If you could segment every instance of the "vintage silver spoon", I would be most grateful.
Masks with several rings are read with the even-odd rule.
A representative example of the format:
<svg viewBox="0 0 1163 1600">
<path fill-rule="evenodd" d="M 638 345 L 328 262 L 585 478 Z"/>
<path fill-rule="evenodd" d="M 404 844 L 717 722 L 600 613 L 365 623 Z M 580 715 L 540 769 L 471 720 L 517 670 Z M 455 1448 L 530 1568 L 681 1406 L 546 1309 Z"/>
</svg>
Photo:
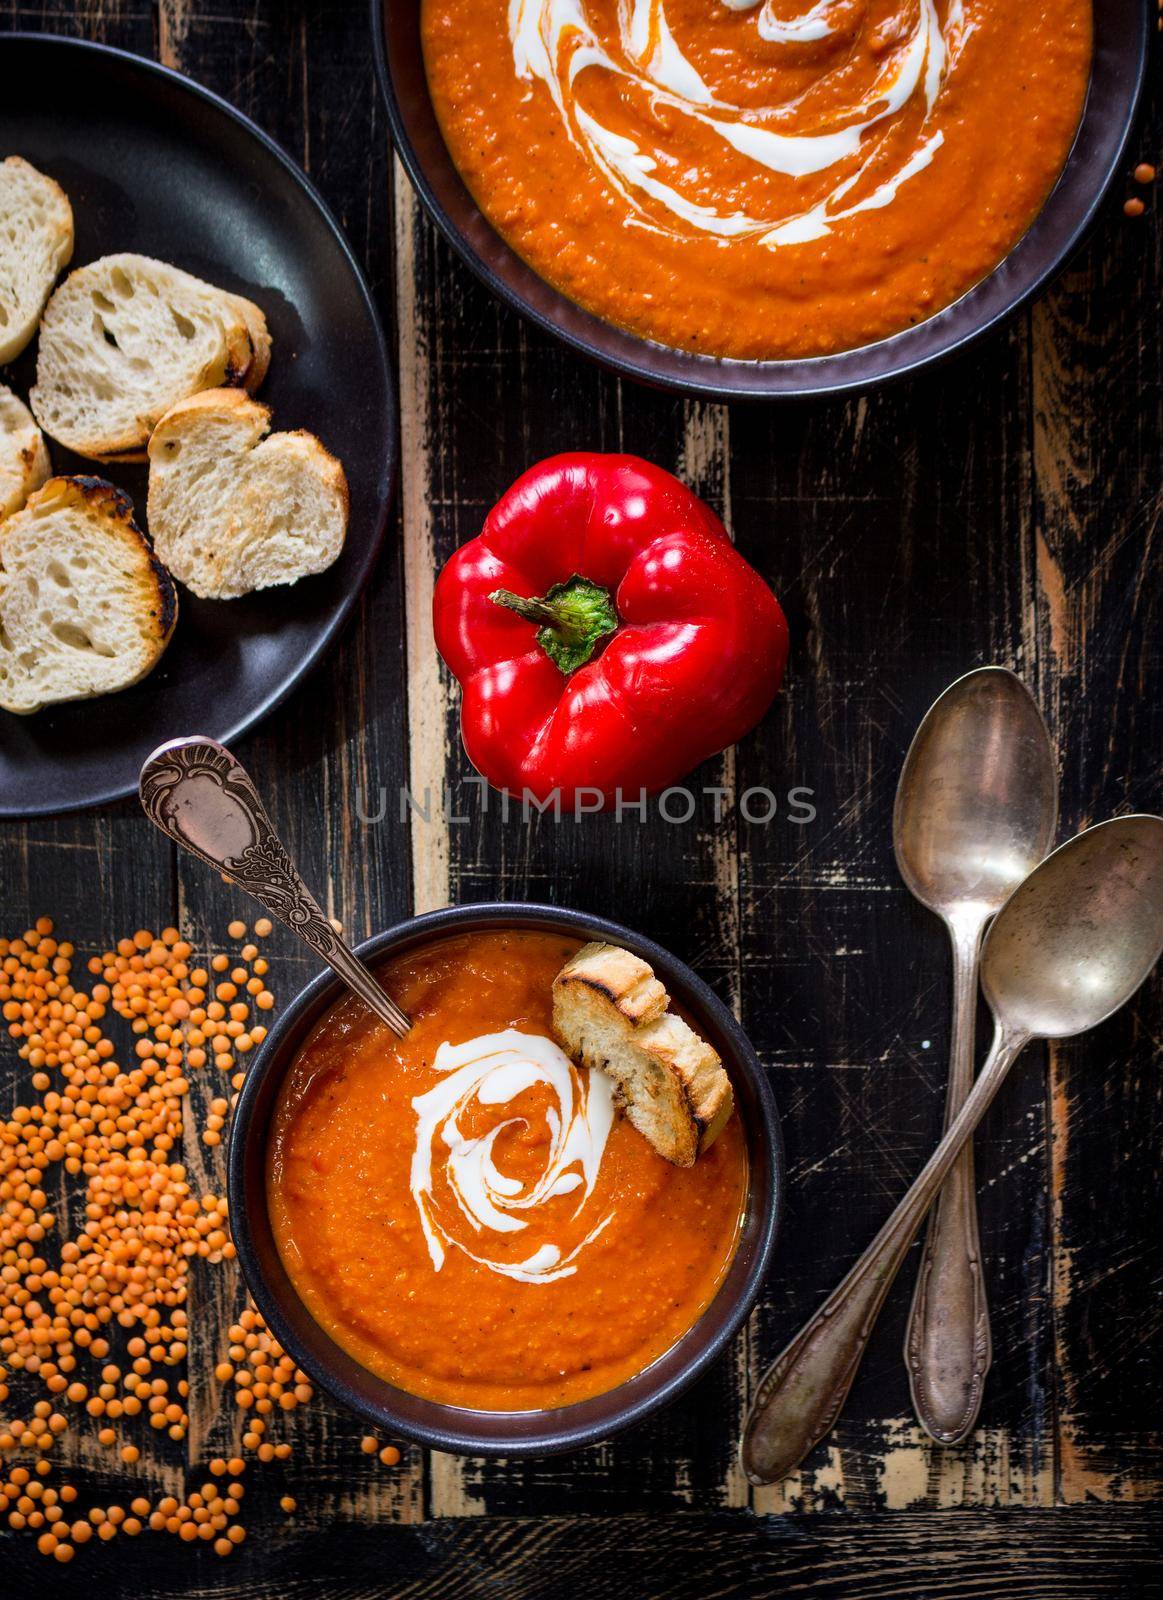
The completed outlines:
<svg viewBox="0 0 1163 1600">
<path fill-rule="evenodd" d="M 944 1127 L 951 1126 L 973 1083 L 979 947 L 987 923 L 1052 846 L 1057 817 L 1057 778 L 1053 745 L 1037 705 L 1022 680 L 1006 669 L 990 666 L 967 674 L 949 687 L 927 712 L 907 753 L 898 786 L 893 817 L 894 850 L 902 879 L 916 898 L 944 920 L 952 943 L 954 1001 Z M 992 1352 L 988 1309 L 979 1242 L 972 1139 L 953 1166 L 931 1213 L 905 1340 L 905 1355 L 915 1408 L 924 1427 L 937 1442 L 952 1444 L 964 1439 L 976 1423 Z"/>
<path fill-rule="evenodd" d="M 1081 833 L 1044 860 L 1003 905 L 985 940 L 981 961 L 981 982 L 996 1023 L 991 1052 L 961 1109 L 925 1167 L 862 1257 L 764 1375 L 745 1424 L 740 1453 L 745 1473 L 754 1484 L 774 1483 L 786 1476 L 831 1429 L 848 1394 L 876 1318 L 906 1252 L 937 1193 L 1022 1049 L 1033 1038 L 1068 1038 L 1096 1026 L 1125 1003 L 1142 984 L 1163 951 L 1163 817 L 1136 815 L 1114 819 Z"/>
<path fill-rule="evenodd" d="M 238 885 L 300 937 L 386 1025 L 402 1038 L 411 1029 L 410 1020 L 387 994 L 334 928 L 306 887 L 287 850 L 275 832 L 250 776 L 226 747 L 211 738 L 191 736 L 163 743 L 143 764 L 138 791 L 146 814 L 163 833 Z"/>
</svg>

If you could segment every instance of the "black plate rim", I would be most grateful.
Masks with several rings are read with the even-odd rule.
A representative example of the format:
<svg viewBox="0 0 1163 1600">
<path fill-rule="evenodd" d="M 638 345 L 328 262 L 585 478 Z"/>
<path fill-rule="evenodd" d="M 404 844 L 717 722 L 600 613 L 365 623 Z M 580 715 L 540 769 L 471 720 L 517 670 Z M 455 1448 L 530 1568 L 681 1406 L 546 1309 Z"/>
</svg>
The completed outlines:
<svg viewBox="0 0 1163 1600">
<path fill-rule="evenodd" d="M 1131 81 L 1120 132 L 1099 170 L 1094 190 L 1064 240 L 1024 287 L 985 317 L 933 349 L 924 349 L 880 371 L 833 375 L 838 364 L 855 365 L 854 360 L 928 331 L 991 281 L 1028 241 L 1042 212 L 993 271 L 933 317 L 884 340 L 815 358 L 762 362 L 731 361 L 675 350 L 616 327 L 578 306 L 538 276 L 495 231 L 456 176 L 484 226 L 493 234 L 501 254 L 511 257 L 523 273 L 531 274 L 571 319 L 595 330 L 591 338 L 553 319 L 494 272 L 447 213 L 410 138 L 389 69 L 386 33 L 387 0 L 369 0 L 374 63 L 389 121 L 393 145 L 427 213 L 458 256 L 497 299 L 555 339 L 607 371 L 653 388 L 716 403 L 784 404 L 862 394 L 942 365 L 1005 325 L 1061 274 L 1094 223 L 1124 160 L 1142 101 L 1151 45 L 1148 0 L 1141 0 L 1134 58 L 1127 63 Z M 772 386 L 729 384 L 714 376 L 724 371 L 770 375 Z M 601 343 L 612 332 L 629 351 L 642 350 L 642 355 L 613 352 Z M 1043 205 L 1044 212 L 1067 171 L 1077 143 L 1077 132 L 1067 164 Z M 1093 83 L 1093 72 L 1077 131 L 1085 124 Z M 681 371 L 671 370 L 665 359 L 691 363 Z M 698 363 L 705 363 L 706 378 L 700 374 Z"/>
<path fill-rule="evenodd" d="M 261 702 L 237 722 L 213 736 L 228 744 L 245 736 L 284 702 L 329 652 L 348 623 L 379 559 L 397 490 L 400 470 L 399 411 L 394 374 L 382 321 L 363 270 L 330 207 L 307 174 L 277 142 L 243 112 L 213 91 L 191 78 L 148 57 L 94 41 L 33 31 L 16 30 L 0 34 L 0 49 L 10 42 L 68 48 L 98 58 L 111 57 L 166 81 L 223 113 L 271 154 L 317 209 L 347 262 L 375 335 L 375 349 L 387 399 L 389 458 L 388 482 L 361 566 L 335 614 L 287 676 Z M 18 820 L 83 813 L 130 798 L 137 793 L 136 781 L 112 786 L 82 801 L 52 801 L 34 806 L 10 807 L 0 797 L 0 820 Z"/>
</svg>

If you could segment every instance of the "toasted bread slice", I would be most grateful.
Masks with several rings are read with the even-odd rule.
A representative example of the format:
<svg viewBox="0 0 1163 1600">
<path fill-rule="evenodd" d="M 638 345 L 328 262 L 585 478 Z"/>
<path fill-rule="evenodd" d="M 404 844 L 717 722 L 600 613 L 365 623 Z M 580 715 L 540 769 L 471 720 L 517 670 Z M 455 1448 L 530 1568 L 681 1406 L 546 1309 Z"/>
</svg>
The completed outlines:
<svg viewBox="0 0 1163 1600">
<path fill-rule="evenodd" d="M 94 696 L 129 687 L 147 674 L 160 658 L 173 632 L 178 610 L 175 586 L 134 523 L 130 499 L 104 479 L 85 477 L 54 477 L 32 495 L 23 509 L 0 524 L 0 708 L 25 715 L 48 704 Z"/>
<path fill-rule="evenodd" d="M 618 946 L 591 942 L 566 964 L 553 983 L 553 1027 L 565 1049 L 589 1068 L 604 1071 L 614 1079 L 629 1120 L 661 1156 L 679 1166 L 689 1166 L 714 1142 L 732 1114 L 733 1096 L 730 1081 L 715 1050 L 668 1008 L 668 996 L 649 964 Z"/>
<path fill-rule="evenodd" d="M 51 474 L 51 465 L 44 438 L 27 408 L 11 390 L 0 384 L 0 522 L 21 508 L 31 493 L 41 486 Z"/>
<path fill-rule="evenodd" d="M 49 300 L 42 323 L 36 384 L 29 399 L 39 423 L 50 436 L 86 457 L 106 461 L 142 460 L 151 432 L 161 416 L 180 400 L 198 392 L 223 386 L 254 389 L 267 373 L 271 340 L 260 308 L 166 264 L 143 256 L 123 254 L 105 257 L 70 274 Z"/>
<path fill-rule="evenodd" d="M 277 584 L 289 584 L 329 567 L 342 551 L 348 519 L 348 487 L 342 466 L 313 435 L 303 432 L 268 434 L 270 411 L 237 390 L 206 391 L 179 403 L 161 419 L 150 441 L 148 518 L 155 549 L 175 577 L 202 598 L 228 599 Z"/>
<path fill-rule="evenodd" d="M 67 197 L 59 185 L 20 157 L 12 155 L 0 164 L 0 366 L 14 360 L 33 338 L 55 278 L 71 258 L 74 245 L 73 213 Z"/>
</svg>

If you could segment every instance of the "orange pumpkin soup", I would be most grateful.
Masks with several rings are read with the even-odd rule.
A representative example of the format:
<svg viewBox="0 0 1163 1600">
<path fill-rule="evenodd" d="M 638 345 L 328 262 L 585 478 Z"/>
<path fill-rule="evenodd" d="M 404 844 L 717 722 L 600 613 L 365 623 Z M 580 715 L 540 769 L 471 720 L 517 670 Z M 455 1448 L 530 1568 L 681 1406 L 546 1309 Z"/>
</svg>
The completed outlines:
<svg viewBox="0 0 1163 1600">
<path fill-rule="evenodd" d="M 281 1257 L 302 1300 L 329 1335 L 372 1372 L 415 1394 L 468 1408 L 507 1411 L 552 1408 L 609 1390 L 659 1357 L 690 1328 L 714 1295 L 736 1247 L 747 1182 L 745 1146 L 737 1114 L 692 1169 L 679 1169 L 662 1159 L 615 1109 L 608 1079 L 575 1067 L 552 1041 L 550 985 L 578 943 L 535 931 L 457 935 L 388 962 L 381 980 L 415 1022 L 406 1040 L 397 1040 L 353 998 L 339 1002 L 308 1037 L 291 1066 L 275 1115 L 268 1167 L 268 1206 Z"/>
<path fill-rule="evenodd" d="M 999 264 L 1033 220 L 1065 163 L 1085 99 L 1092 49 L 1092 0 L 634 0 L 422 0 L 423 47 L 432 100 L 452 157 L 487 218 L 541 276 L 588 310 L 643 337 L 674 347 L 740 359 L 809 357 L 871 343 L 925 319 L 958 298 Z"/>
</svg>

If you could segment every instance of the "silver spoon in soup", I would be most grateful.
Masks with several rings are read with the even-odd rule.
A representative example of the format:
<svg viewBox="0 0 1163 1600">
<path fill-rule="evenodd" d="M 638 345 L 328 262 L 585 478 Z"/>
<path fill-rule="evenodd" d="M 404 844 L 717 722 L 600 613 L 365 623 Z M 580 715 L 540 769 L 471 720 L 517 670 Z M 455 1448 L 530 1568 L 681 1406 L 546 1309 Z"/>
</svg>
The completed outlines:
<svg viewBox="0 0 1163 1600">
<path fill-rule="evenodd" d="M 148 817 L 165 835 L 224 875 L 298 935 L 392 1031 L 402 1038 L 412 1026 L 409 1019 L 345 942 L 310 893 L 284 844 L 276 833 L 249 774 L 225 746 L 208 737 L 190 736 L 167 741 L 144 762 L 139 779 L 139 798 Z"/>
</svg>

